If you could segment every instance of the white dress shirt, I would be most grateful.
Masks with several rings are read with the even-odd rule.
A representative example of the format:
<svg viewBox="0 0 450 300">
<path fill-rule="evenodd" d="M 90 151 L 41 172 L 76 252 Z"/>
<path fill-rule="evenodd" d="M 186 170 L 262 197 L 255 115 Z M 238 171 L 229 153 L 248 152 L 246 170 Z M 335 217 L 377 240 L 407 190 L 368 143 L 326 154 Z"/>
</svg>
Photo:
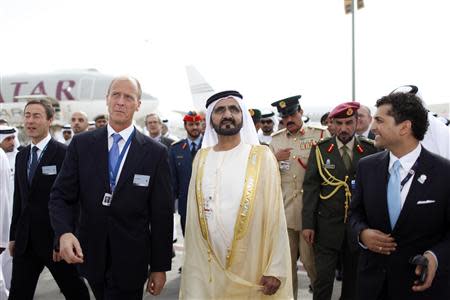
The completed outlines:
<svg viewBox="0 0 450 300">
<path fill-rule="evenodd" d="M 407 154 L 403 156 L 399 159 L 391 152 L 390 153 L 389 167 L 388 168 L 390 174 L 393 165 L 395 161 L 399 160 L 401 165 L 399 172 L 402 181 L 407 176 L 409 171 L 410 171 L 414 164 L 417 160 L 421 152 L 422 147 L 420 142 L 415 149 Z M 401 191 L 401 207 L 402 209 L 411 186 L 412 181 L 414 176 L 410 176 L 412 177 L 406 182 Z"/>
</svg>

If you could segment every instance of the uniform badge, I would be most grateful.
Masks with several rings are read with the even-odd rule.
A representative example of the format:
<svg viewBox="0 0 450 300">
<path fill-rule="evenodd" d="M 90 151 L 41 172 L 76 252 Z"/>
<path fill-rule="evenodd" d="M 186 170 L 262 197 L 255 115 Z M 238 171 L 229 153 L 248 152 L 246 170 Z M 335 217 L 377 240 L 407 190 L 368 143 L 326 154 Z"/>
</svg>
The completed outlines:
<svg viewBox="0 0 450 300">
<path fill-rule="evenodd" d="M 353 109 L 352 108 L 348 108 L 346 112 L 346 115 L 349 116 L 353 115 Z"/>
<path fill-rule="evenodd" d="M 335 146 L 336 145 L 332 144 L 328 147 L 327 152 L 330 153 L 333 151 L 333 150 Z"/>
<path fill-rule="evenodd" d="M 335 165 L 333 163 L 332 165 L 330 159 L 327 159 L 324 165 L 324 168 L 327 169 L 335 169 Z"/>
<path fill-rule="evenodd" d="M 283 109 L 287 106 L 286 105 L 285 101 L 281 101 L 280 103 L 279 101 L 279 107 Z"/>
<path fill-rule="evenodd" d="M 252 117 L 253 117 L 255 113 L 253 109 L 249 109 L 249 112 Z"/>
<path fill-rule="evenodd" d="M 358 144 L 357 143 L 356 148 L 359 153 L 363 153 L 364 151 L 362 147 Z"/>
<path fill-rule="evenodd" d="M 182 148 L 183 150 L 187 147 L 187 143 L 183 143 Z"/>
</svg>

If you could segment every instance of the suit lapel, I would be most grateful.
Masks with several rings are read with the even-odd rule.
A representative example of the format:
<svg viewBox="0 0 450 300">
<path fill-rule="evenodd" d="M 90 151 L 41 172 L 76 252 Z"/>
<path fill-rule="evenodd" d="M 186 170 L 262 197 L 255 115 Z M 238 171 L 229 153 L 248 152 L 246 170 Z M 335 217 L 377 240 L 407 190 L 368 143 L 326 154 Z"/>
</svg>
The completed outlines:
<svg viewBox="0 0 450 300">
<path fill-rule="evenodd" d="M 336 139 L 336 137 L 333 137 L 333 141 L 332 142 L 335 146 L 329 155 L 329 156 L 331 160 L 331 164 L 335 164 L 335 171 L 336 177 L 342 180 L 344 180 L 345 177 L 347 173 L 346 168 L 343 162 L 342 157 L 340 153 Z"/>
<path fill-rule="evenodd" d="M 392 231 L 390 223 L 387 200 L 387 189 L 388 177 L 389 155 L 389 151 L 385 151 L 383 156 L 381 157 L 379 162 L 376 167 L 376 172 L 375 176 L 373 180 L 380 180 L 380 184 L 375 186 L 377 186 L 377 191 L 373 191 L 376 193 L 375 199 L 381 203 L 376 207 L 380 207 L 380 212 L 381 222 L 384 226 L 383 232 L 390 232 Z"/>
<path fill-rule="evenodd" d="M 120 189 L 126 181 L 134 172 L 138 167 L 144 154 L 143 148 L 143 144 L 145 144 L 145 139 L 144 141 L 143 135 L 136 130 L 129 149 L 126 158 L 119 176 L 119 179 L 115 188 L 116 191 Z"/>
<path fill-rule="evenodd" d="M 94 132 L 97 133 L 93 137 L 94 141 L 92 146 L 93 146 L 92 152 L 96 165 L 100 171 L 101 180 L 104 184 L 106 191 L 110 191 L 109 176 L 108 157 L 108 143 L 107 128 L 106 126 L 100 130 Z M 97 155 L 98 153 L 102 153 L 101 155 Z"/>
<path fill-rule="evenodd" d="M 409 215 L 409 211 L 415 207 L 418 200 L 423 199 L 423 195 L 427 189 L 427 185 L 419 182 L 417 179 L 424 174 L 430 177 L 430 173 L 433 168 L 433 164 L 430 162 L 429 157 L 427 151 L 422 147 L 421 153 L 418 159 L 418 166 L 417 170 L 412 179 L 411 185 L 396 224 L 394 228 L 397 231 L 406 222 Z"/>
<path fill-rule="evenodd" d="M 14 171 L 18 173 L 17 176 L 19 177 L 19 181 L 20 183 L 24 182 L 25 184 L 23 185 L 27 193 L 29 189 L 28 176 L 28 163 L 30 156 L 31 147 L 29 144 L 25 149 L 21 150 L 24 152 L 23 155 L 22 159 L 18 159 L 18 168 Z M 20 155 L 19 153 L 18 156 Z"/>
<path fill-rule="evenodd" d="M 53 159 L 56 153 L 56 142 L 52 137 L 43 151 L 41 159 L 40 159 L 31 183 L 31 189 L 35 185 L 37 180 L 42 176 L 42 167 L 45 166 L 49 165 L 49 164 Z"/>
</svg>

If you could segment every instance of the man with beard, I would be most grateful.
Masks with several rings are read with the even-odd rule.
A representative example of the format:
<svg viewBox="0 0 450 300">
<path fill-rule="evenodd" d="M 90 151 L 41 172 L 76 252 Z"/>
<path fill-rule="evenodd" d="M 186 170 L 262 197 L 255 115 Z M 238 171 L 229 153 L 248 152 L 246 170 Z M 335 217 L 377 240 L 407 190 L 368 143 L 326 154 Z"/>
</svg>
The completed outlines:
<svg viewBox="0 0 450 300">
<path fill-rule="evenodd" d="M 298 286 L 297 271 L 297 261 L 299 256 L 312 285 L 316 276 L 313 252 L 311 245 L 307 244 L 301 233 L 301 214 L 303 203 L 302 199 L 303 193 L 303 180 L 310 151 L 313 144 L 326 135 L 326 131 L 322 129 L 306 125 L 302 120 L 303 111 L 299 103 L 300 95 L 298 95 L 272 103 L 277 109 L 286 128 L 279 131 L 273 135 L 270 147 L 278 162 L 281 176 L 281 185 L 288 230 L 291 259 L 294 297 L 297 299 Z"/>
<path fill-rule="evenodd" d="M 74 112 L 71 117 L 71 125 L 74 135 L 87 131 L 89 126 L 88 117 L 86 113 L 81 111 L 77 112 Z"/>
<path fill-rule="evenodd" d="M 261 127 L 261 133 L 259 133 L 259 138 L 260 142 L 269 145 L 272 139 L 272 136 L 271 136 L 274 131 L 275 120 L 274 113 L 275 112 L 269 112 L 271 113 L 263 114 L 261 116 L 261 121 L 260 119 Z"/>
<path fill-rule="evenodd" d="M 225 91 L 212 96 L 206 101 L 207 115 L 206 119 L 207 125 L 201 151 L 196 155 L 189 190 L 185 245 L 185 259 L 181 284 L 180 299 L 292 299 L 288 239 L 282 197 L 280 179 L 275 158 L 267 147 L 259 145 L 257 134 L 250 115 L 240 93 L 233 91 Z"/>
<path fill-rule="evenodd" d="M 175 198 L 178 199 L 178 213 L 181 219 L 181 229 L 182 227 L 183 237 L 185 233 L 186 215 L 186 207 L 188 190 L 192 169 L 192 163 L 198 150 L 201 148 L 202 139 L 201 130 L 201 116 L 194 111 L 190 111 L 183 117 L 184 127 L 187 133 L 187 138 L 181 140 L 171 145 L 169 152 L 169 158 L 171 169 L 172 180 Z"/>
<path fill-rule="evenodd" d="M 355 236 L 351 235 L 347 225 L 348 219 L 348 213 L 352 190 L 354 187 L 356 170 L 359 159 L 377 151 L 372 141 L 362 137 L 355 137 L 357 122 L 357 111 L 360 105 L 356 102 L 348 102 L 339 105 L 331 111 L 329 117 L 333 119 L 333 123 L 336 131 L 335 136 L 319 141 L 311 151 L 303 185 L 303 198 L 304 202 L 302 216 L 303 228 L 302 233 L 306 241 L 314 247 L 315 260 L 317 276 L 313 289 L 313 300 L 331 300 L 336 267 L 338 259 L 342 254 L 343 262 L 343 279 L 341 299 L 350 300 L 355 299 L 355 289 L 358 254 L 358 248 Z"/>
</svg>

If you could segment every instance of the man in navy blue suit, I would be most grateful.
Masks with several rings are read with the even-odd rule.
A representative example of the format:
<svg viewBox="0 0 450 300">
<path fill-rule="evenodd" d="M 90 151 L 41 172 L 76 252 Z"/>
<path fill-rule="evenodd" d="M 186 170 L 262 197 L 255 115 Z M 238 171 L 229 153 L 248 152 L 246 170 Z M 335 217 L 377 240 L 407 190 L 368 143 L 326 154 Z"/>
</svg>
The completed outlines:
<svg viewBox="0 0 450 300">
<path fill-rule="evenodd" d="M 184 237 L 186 218 L 186 210 L 188 190 L 192 169 L 192 163 L 197 152 L 201 147 L 202 140 L 201 129 L 202 116 L 193 111 L 191 111 L 183 117 L 184 127 L 187 133 L 187 138 L 181 140 L 173 144 L 170 148 L 169 158 L 172 175 L 172 180 L 175 197 L 178 201 L 178 212 L 181 218 L 181 224 L 183 235 Z"/>
<path fill-rule="evenodd" d="M 53 119 L 54 111 L 50 102 L 45 100 L 31 100 L 24 107 L 24 126 L 26 134 L 31 139 L 31 143 L 17 154 L 14 185 L 14 196 L 13 213 L 10 230 L 10 237 L 9 250 L 13 259 L 13 265 L 11 285 L 9 299 L 32 299 L 40 274 L 44 267 L 48 268 L 66 299 L 89 299 L 88 289 L 79 276 L 75 266 L 59 261 L 59 254 L 53 250 L 54 233 L 50 224 L 48 205 L 51 189 L 64 161 L 67 146 L 54 140 L 48 132 Z"/>
<path fill-rule="evenodd" d="M 427 112 L 422 103 L 421 99 L 412 93 L 393 93 L 378 100 L 376 104 L 377 110 L 372 127 L 375 136 L 375 146 L 389 150 L 381 152 L 360 160 L 356 180 L 356 186 L 351 205 L 350 223 L 359 240 L 362 250 L 359 261 L 357 292 L 358 299 L 370 300 L 387 299 L 450 299 L 449 267 L 450 263 L 450 186 L 447 181 L 450 176 L 450 161 L 426 150 L 420 143 L 428 127 Z M 428 262 L 428 268 L 424 269 L 426 276 L 424 282 L 417 280 L 423 267 L 411 264 L 411 258 L 417 255 L 423 255 Z"/>
<path fill-rule="evenodd" d="M 166 278 L 165 272 L 171 269 L 173 221 L 173 196 L 171 187 L 167 148 L 137 131 L 132 123 L 134 112 L 138 110 L 141 102 L 141 87 L 136 79 L 129 77 L 119 77 L 112 81 L 107 93 L 107 103 L 109 114 L 109 121 L 106 127 L 74 136 L 69 148 L 61 171 L 54 185 L 49 206 L 52 225 L 58 238 L 61 257 L 67 262 L 80 264 L 80 270 L 88 280 L 97 299 L 142 299 L 144 284 L 148 276 L 147 291 L 154 295 L 158 295 L 164 286 Z M 72 208 L 75 204 L 80 206 L 79 217 Z M 78 231 L 73 230 L 78 222 Z"/>
</svg>

